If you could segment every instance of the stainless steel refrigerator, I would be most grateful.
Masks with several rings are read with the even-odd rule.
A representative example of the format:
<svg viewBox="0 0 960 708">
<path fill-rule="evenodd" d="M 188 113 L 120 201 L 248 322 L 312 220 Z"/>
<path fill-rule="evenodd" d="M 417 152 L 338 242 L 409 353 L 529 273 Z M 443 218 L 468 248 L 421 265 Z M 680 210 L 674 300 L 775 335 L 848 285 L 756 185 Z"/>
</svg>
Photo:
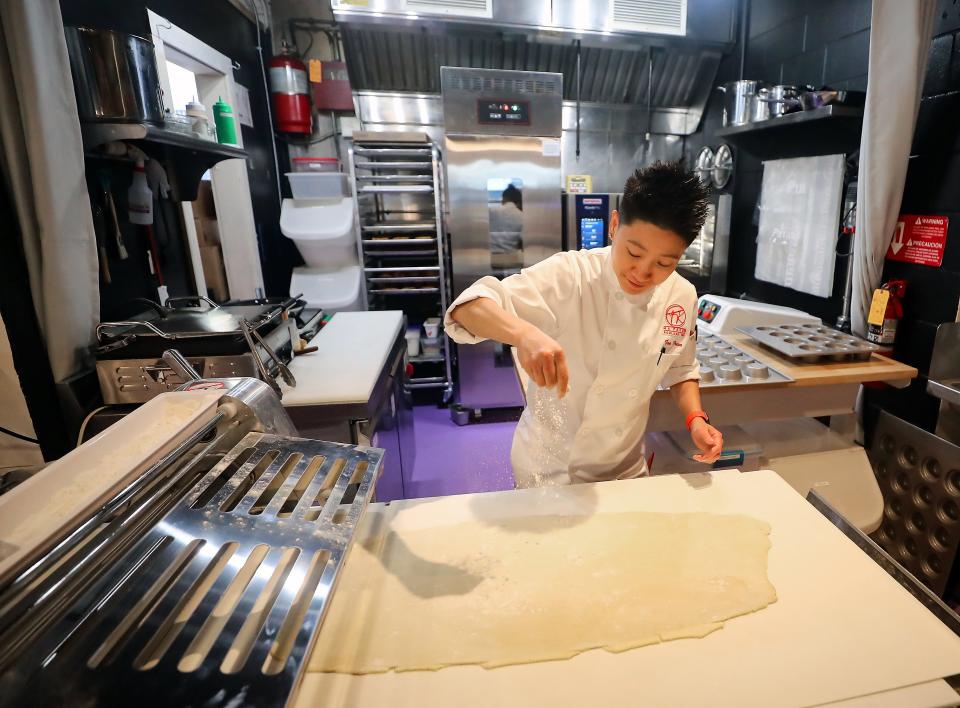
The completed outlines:
<svg viewBox="0 0 960 708">
<path fill-rule="evenodd" d="M 450 240 L 454 297 L 482 276 L 507 277 L 562 250 L 561 203 L 561 154 L 562 74 L 556 73 L 441 67 L 441 87 L 444 115 L 445 211 Z M 524 405 L 524 400 L 508 349 L 489 343 L 458 347 L 458 402 L 462 408 L 473 411 Z"/>
</svg>

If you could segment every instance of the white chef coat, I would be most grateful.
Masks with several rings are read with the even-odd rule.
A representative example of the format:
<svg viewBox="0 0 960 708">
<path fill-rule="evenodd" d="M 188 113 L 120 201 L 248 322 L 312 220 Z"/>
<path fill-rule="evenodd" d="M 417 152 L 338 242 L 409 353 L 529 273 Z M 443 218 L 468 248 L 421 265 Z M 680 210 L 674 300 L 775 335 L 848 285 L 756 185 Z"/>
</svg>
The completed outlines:
<svg viewBox="0 0 960 708">
<path fill-rule="evenodd" d="M 469 287 L 449 306 L 444 323 L 447 335 L 462 345 L 482 342 L 449 316 L 455 307 L 480 297 L 490 298 L 509 312 L 541 329 L 564 348 L 570 376 L 569 393 L 559 400 L 554 389 L 541 389 L 531 380 L 527 389 L 527 404 L 514 435 L 511 458 L 518 487 L 637 477 L 647 473 L 643 437 L 649 415 L 650 398 L 661 383 L 665 388 L 686 380 L 700 380 L 694 329 L 697 298 L 694 286 L 675 272 L 661 284 L 639 295 L 626 294 L 620 287 L 612 266 L 611 248 L 559 253 L 502 281 L 488 275 Z"/>
</svg>

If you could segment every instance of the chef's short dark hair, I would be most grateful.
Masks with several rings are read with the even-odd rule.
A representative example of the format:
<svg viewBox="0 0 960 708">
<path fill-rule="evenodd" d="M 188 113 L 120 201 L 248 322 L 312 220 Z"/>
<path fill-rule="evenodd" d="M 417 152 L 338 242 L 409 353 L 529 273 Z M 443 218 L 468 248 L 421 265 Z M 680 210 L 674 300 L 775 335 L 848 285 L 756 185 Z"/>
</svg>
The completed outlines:
<svg viewBox="0 0 960 708">
<path fill-rule="evenodd" d="M 707 216 L 709 189 L 694 172 L 685 168 L 681 161 L 671 162 L 659 161 L 650 166 L 636 170 L 626 181 L 619 211 L 622 223 L 629 224 L 638 219 L 675 233 L 689 245 L 695 240 Z"/>
</svg>

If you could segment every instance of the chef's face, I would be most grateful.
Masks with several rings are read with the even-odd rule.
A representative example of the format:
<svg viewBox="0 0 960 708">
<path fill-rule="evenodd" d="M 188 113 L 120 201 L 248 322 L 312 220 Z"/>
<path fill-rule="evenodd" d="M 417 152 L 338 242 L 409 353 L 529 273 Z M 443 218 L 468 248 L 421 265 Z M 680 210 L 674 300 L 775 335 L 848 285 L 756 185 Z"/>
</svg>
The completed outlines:
<svg viewBox="0 0 960 708">
<path fill-rule="evenodd" d="M 611 222 L 611 232 L 613 267 L 622 290 L 628 294 L 639 294 L 663 282 L 675 270 L 686 247 L 684 240 L 675 232 L 661 228 L 651 223 L 637 219 L 628 224 L 620 221 L 619 213 L 614 210 Z"/>
</svg>

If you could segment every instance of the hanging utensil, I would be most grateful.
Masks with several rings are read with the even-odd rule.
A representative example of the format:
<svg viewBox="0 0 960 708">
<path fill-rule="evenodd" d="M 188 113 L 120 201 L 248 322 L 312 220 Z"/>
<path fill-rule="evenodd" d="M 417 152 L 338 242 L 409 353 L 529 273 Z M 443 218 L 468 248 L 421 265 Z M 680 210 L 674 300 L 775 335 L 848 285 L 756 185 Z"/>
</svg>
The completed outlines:
<svg viewBox="0 0 960 708">
<path fill-rule="evenodd" d="M 108 285 L 112 283 L 112 278 L 109 266 L 109 262 L 108 253 L 104 241 L 104 233 L 106 228 L 103 210 L 99 205 L 95 205 L 93 209 L 93 223 L 101 276 L 104 284 Z"/>
<path fill-rule="evenodd" d="M 148 225 L 143 227 L 146 233 L 149 248 L 148 251 L 159 286 L 165 285 L 164 279 L 161 268 L 159 254 L 159 248 L 154 233 L 152 225 Z"/>
<path fill-rule="evenodd" d="M 109 212 L 113 222 L 114 240 L 121 260 L 126 260 L 129 256 L 124 244 L 123 238 L 114 202 L 109 177 L 104 173 L 100 173 L 100 180 L 104 195 L 104 199 L 106 208 Z"/>
</svg>

